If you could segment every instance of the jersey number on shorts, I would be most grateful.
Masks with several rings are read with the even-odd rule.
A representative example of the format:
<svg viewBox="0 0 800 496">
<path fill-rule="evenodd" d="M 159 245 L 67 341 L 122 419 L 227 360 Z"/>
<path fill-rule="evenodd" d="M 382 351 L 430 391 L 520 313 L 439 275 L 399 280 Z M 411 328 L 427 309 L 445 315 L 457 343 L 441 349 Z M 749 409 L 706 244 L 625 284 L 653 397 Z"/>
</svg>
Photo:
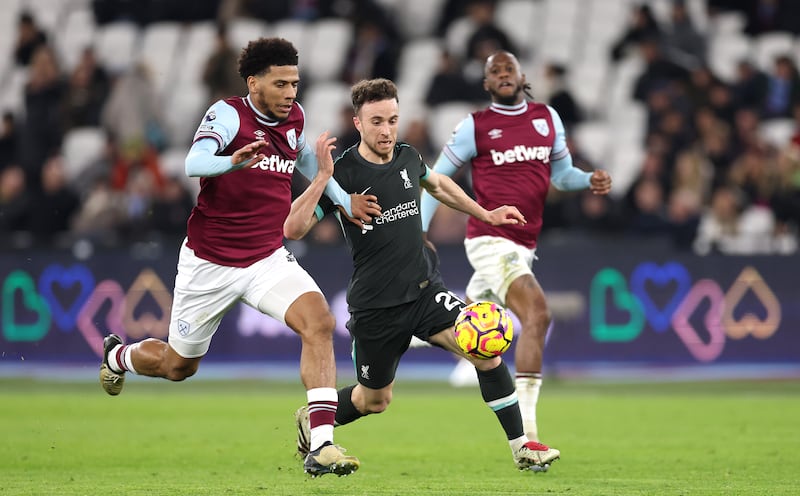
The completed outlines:
<svg viewBox="0 0 800 496">
<path fill-rule="evenodd" d="M 437 303 L 441 303 L 448 311 L 452 311 L 454 308 L 458 307 L 463 308 L 465 304 L 458 296 L 453 293 L 448 291 L 449 292 L 440 292 L 436 294 L 434 299 Z"/>
</svg>

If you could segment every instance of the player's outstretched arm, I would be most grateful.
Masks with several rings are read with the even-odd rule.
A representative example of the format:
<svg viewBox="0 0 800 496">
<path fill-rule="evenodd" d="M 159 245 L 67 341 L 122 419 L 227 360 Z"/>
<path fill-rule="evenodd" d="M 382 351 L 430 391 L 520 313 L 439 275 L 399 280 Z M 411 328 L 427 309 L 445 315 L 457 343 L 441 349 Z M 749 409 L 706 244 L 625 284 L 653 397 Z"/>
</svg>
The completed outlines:
<svg viewBox="0 0 800 496">
<path fill-rule="evenodd" d="M 219 156 L 215 155 L 217 147 L 216 141 L 206 138 L 195 142 L 190 149 L 185 160 L 185 170 L 188 177 L 211 177 L 254 165 L 261 161 L 265 156 L 260 150 L 268 144 L 265 140 L 258 140 L 248 144 L 235 151 L 232 156 Z"/>
<path fill-rule="evenodd" d="M 595 170 L 592 174 L 590 180 L 590 189 L 594 194 L 601 195 L 605 195 L 609 193 L 611 189 L 612 181 L 611 177 L 605 170 Z"/>
<path fill-rule="evenodd" d="M 303 238 L 318 221 L 315 210 L 329 180 L 332 176 L 334 167 L 331 154 L 336 138 L 330 137 L 327 131 L 319 136 L 316 143 L 316 152 L 318 160 L 318 170 L 316 175 L 304 192 L 292 202 L 290 212 L 284 222 L 283 229 L 285 238 L 295 240 Z"/>
<path fill-rule="evenodd" d="M 422 181 L 422 186 L 435 198 L 447 206 L 468 214 L 490 225 L 525 224 L 526 220 L 516 207 L 510 206 L 504 206 L 488 211 L 476 202 L 459 186 L 450 178 L 432 170 Z"/>
</svg>

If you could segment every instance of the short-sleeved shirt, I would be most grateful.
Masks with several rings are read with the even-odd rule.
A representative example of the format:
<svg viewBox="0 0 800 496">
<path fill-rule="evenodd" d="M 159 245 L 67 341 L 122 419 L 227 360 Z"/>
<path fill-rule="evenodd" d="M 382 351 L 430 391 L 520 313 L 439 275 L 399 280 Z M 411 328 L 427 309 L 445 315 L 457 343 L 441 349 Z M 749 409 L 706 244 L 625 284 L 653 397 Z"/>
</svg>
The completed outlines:
<svg viewBox="0 0 800 496">
<path fill-rule="evenodd" d="M 456 129 L 450 141 L 445 145 L 443 152 L 452 163 L 459 167 L 471 160 L 472 166 L 472 183 L 476 201 L 489 211 L 506 204 L 515 205 L 529 221 L 523 225 L 491 226 L 471 217 L 468 221 L 466 237 L 491 236 L 503 237 L 529 248 L 535 248 L 542 225 L 544 205 L 550 184 L 551 161 L 558 160 L 568 155 L 563 125 L 555 110 L 544 104 L 524 101 L 517 105 L 509 106 L 494 103 L 487 108 L 470 114 Z"/>
<path fill-rule="evenodd" d="M 346 192 L 376 195 L 382 208 L 382 215 L 373 219 L 370 229 L 362 229 L 350 222 L 342 222 L 343 232 L 353 259 L 354 271 L 348 287 L 347 301 L 351 309 L 371 309 L 392 307 L 415 300 L 433 280 L 440 280 L 436 267 L 434 254 L 424 246 L 419 208 L 420 200 L 420 180 L 428 175 L 430 170 L 416 150 L 408 144 L 397 143 L 393 158 L 388 164 L 376 164 L 366 161 L 358 152 L 355 146 L 345 151 L 335 162 L 334 177 Z M 324 214 L 335 212 L 337 207 L 324 195 L 319 204 Z"/>
<path fill-rule="evenodd" d="M 235 267 L 246 267 L 257 261 L 266 258 L 283 245 L 283 224 L 291 206 L 291 182 L 297 156 L 305 145 L 304 128 L 304 112 L 301 106 L 295 103 L 286 119 L 281 121 L 272 120 L 257 110 L 248 97 L 234 97 L 216 102 L 207 111 L 195 135 L 195 140 L 210 138 L 218 143 L 218 155 L 229 155 L 245 145 L 263 138 L 268 144 L 261 150 L 266 157 L 258 164 L 217 176 L 201 178 L 197 204 L 190 216 L 187 227 L 188 246 L 201 258 L 217 264 Z"/>
</svg>

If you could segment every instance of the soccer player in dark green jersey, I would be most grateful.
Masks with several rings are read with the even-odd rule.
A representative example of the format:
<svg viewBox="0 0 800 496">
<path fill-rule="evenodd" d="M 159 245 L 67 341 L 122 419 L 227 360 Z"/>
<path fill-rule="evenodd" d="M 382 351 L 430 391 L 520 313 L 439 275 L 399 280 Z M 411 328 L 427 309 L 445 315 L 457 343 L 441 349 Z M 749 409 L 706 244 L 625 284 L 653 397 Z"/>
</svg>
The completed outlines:
<svg viewBox="0 0 800 496">
<path fill-rule="evenodd" d="M 469 360 L 476 368 L 483 400 L 495 413 L 506 434 L 517 467 L 521 469 L 543 469 L 560 456 L 559 451 L 528 439 L 525 435 L 513 380 L 501 357 L 483 360 L 467 356 L 456 344 L 452 325 L 465 303 L 444 285 L 437 268 L 436 254 L 424 243 L 419 208 L 422 187 L 441 202 L 494 226 L 525 224 L 525 219 L 515 207 L 504 205 L 489 211 L 479 205 L 448 177 L 432 171 L 412 146 L 397 142 L 399 111 L 396 85 L 385 78 L 358 82 L 352 89 L 353 121 L 360 134 L 360 142 L 344 152 L 334 165 L 331 153 L 335 139 L 324 133 L 316 142 L 320 174 L 305 192 L 295 200 L 284 224 L 284 235 L 290 239 L 301 239 L 326 213 L 342 214 L 330 199 L 321 194 L 331 173 L 344 190 L 369 195 L 380 201 L 381 215 L 361 226 L 348 222 L 340 222 L 352 256 L 354 268 L 347 295 L 350 317 L 347 326 L 353 339 L 353 351 L 358 384 L 338 390 L 339 403 L 335 424 L 343 425 L 370 414 L 383 412 L 389 406 L 397 367 L 413 336 Z M 298 450 L 303 456 L 309 449 L 308 407 L 297 410 Z"/>
</svg>

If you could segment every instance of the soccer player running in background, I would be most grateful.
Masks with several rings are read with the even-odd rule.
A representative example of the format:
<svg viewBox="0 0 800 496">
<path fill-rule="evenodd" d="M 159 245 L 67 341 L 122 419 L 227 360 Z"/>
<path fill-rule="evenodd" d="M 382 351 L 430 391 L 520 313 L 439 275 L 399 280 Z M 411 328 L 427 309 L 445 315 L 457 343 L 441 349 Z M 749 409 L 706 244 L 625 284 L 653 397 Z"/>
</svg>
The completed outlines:
<svg viewBox="0 0 800 496">
<path fill-rule="evenodd" d="M 337 406 L 336 375 L 333 347 L 334 318 L 319 287 L 283 245 L 283 223 L 291 208 L 291 179 L 295 167 L 311 179 L 317 172 L 316 158 L 311 146 L 306 146 L 304 132 L 304 110 L 295 100 L 299 79 L 297 50 L 289 41 L 277 38 L 263 38 L 250 42 L 242 52 L 237 66 L 248 87 L 248 94 L 217 101 L 206 111 L 185 161 L 187 175 L 200 178 L 201 189 L 187 225 L 187 236 L 180 250 L 167 343 L 153 337 L 127 346 L 118 335 L 111 334 L 104 339 L 104 357 L 100 372 L 101 385 L 109 395 L 120 394 L 126 372 L 181 381 L 195 374 L 225 313 L 239 300 L 288 325 L 301 339 L 300 377 L 306 388 L 311 421 L 311 445 L 304 469 L 312 475 L 353 473 L 360 463 L 333 444 L 333 424 Z M 367 200 L 376 201 L 375 197 L 356 195 L 351 200 L 338 185 L 326 183 L 332 196 L 357 218 L 368 220 L 381 210 L 367 206 Z"/>
<path fill-rule="evenodd" d="M 476 220 L 500 228 L 524 224 L 526 220 L 515 207 L 499 205 L 490 210 L 481 207 L 448 177 L 430 171 L 417 150 L 405 143 L 397 143 L 399 109 L 396 85 L 387 79 L 374 79 L 354 84 L 351 95 L 355 116 L 353 121 L 360 134 L 360 143 L 346 150 L 336 162 L 334 178 L 347 191 L 369 192 L 381 199 L 382 214 L 363 227 L 340 220 L 353 260 L 354 270 L 348 288 L 347 299 L 350 319 L 347 325 L 353 340 L 353 357 L 358 384 L 339 389 L 336 425 L 345 425 L 366 415 L 384 412 L 391 401 L 396 369 L 413 336 L 470 360 L 476 368 L 483 400 L 495 413 L 507 437 L 516 465 L 521 469 L 545 466 L 559 457 L 559 451 L 531 441 L 525 435 L 512 377 L 501 357 L 484 360 L 468 357 L 456 343 L 453 328 L 456 317 L 465 303 L 445 287 L 438 272 L 435 253 L 423 243 L 419 207 L 421 187 L 445 204 L 473 216 Z M 294 201 L 284 226 L 284 235 L 290 239 L 299 239 L 326 214 L 338 211 L 329 197 L 321 196 L 321 186 L 310 187 Z M 316 143 L 320 174 L 333 170 L 332 152 L 334 139 L 324 133 Z M 308 413 L 314 408 L 301 407 L 296 414 L 298 429 L 298 452 L 302 455 L 309 451 Z"/>
<path fill-rule="evenodd" d="M 450 177 L 471 160 L 472 182 L 476 200 L 483 208 L 492 209 L 511 198 L 526 218 L 528 223 L 499 228 L 469 219 L 464 243 L 467 257 L 474 270 L 466 289 L 467 301 L 491 300 L 511 310 L 520 320 L 522 330 L 518 336 L 515 351 L 516 388 L 524 421 L 526 435 L 533 440 L 539 440 L 536 418 L 536 409 L 542 378 L 542 358 L 546 335 L 551 319 L 543 291 L 533 274 L 532 269 L 546 198 L 550 184 L 561 190 L 578 190 L 589 188 L 596 194 L 606 195 L 611 189 L 611 177 L 604 171 L 585 172 L 574 167 L 566 142 L 564 127 L 557 112 L 549 106 L 524 99 L 529 87 L 516 56 L 500 50 L 488 58 L 485 64 L 484 87 L 491 97 L 491 106 L 467 116 L 457 127 L 432 168 L 436 172 Z M 421 204 L 423 229 L 426 233 L 437 206 L 436 197 L 424 193 Z"/>
</svg>

